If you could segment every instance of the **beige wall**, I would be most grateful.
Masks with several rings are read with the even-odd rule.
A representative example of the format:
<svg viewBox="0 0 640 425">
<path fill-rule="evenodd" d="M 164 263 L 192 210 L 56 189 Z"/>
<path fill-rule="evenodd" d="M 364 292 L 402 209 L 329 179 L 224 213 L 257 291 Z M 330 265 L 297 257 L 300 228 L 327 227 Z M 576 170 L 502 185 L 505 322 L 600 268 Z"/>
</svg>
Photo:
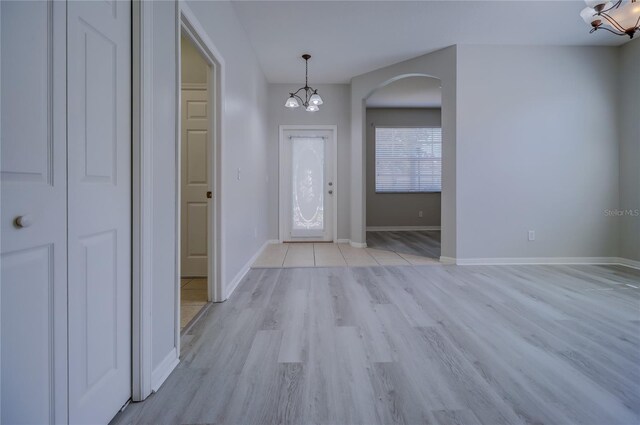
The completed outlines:
<svg viewBox="0 0 640 425">
<path fill-rule="evenodd" d="M 441 193 L 399 194 L 375 194 L 375 126 L 441 126 L 441 109 L 408 109 L 368 108 L 366 112 L 366 176 L 367 180 L 366 207 L 366 227 L 377 226 L 441 226 Z M 423 217 L 419 217 L 419 211 L 423 211 Z"/>
</svg>

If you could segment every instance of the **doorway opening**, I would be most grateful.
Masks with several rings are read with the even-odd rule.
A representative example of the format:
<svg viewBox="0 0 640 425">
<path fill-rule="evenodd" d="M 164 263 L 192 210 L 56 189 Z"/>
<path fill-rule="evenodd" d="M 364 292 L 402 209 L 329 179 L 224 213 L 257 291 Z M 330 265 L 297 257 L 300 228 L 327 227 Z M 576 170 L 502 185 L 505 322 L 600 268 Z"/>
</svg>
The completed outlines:
<svg viewBox="0 0 640 425">
<path fill-rule="evenodd" d="M 212 174 L 210 155 L 212 149 L 211 138 L 211 111 L 209 85 L 211 66 L 196 47 L 184 30 L 180 40 L 181 47 L 180 126 L 180 184 L 179 188 L 180 210 L 180 324 L 181 331 L 195 320 L 211 298 L 208 290 L 210 225 L 209 220 L 210 200 L 212 196 L 211 184 Z"/>
<path fill-rule="evenodd" d="M 441 254 L 442 134 L 441 115 L 442 105 L 442 92 L 440 79 L 427 76 L 410 75 L 396 80 L 375 90 L 366 100 L 366 242 L 368 247 L 393 252 L 408 259 L 413 256 L 439 259 Z"/>
</svg>

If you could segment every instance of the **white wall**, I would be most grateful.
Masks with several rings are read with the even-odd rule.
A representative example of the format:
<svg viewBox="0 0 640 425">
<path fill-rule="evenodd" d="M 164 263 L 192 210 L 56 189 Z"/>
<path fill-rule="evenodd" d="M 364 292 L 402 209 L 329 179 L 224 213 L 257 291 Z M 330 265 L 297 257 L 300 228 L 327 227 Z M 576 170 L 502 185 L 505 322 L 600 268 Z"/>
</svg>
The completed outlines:
<svg viewBox="0 0 640 425">
<path fill-rule="evenodd" d="M 175 5 L 171 2 L 154 2 L 153 7 L 153 55 L 152 92 L 153 162 L 152 166 L 153 184 L 153 215 L 152 219 L 153 247 L 151 271 L 153 275 L 152 324 L 152 352 L 153 376 L 159 380 L 165 372 L 164 368 L 171 356 L 176 357 L 175 325 L 176 267 L 176 182 L 175 178 L 176 148 L 176 32 L 176 20 Z"/>
<path fill-rule="evenodd" d="M 618 112 L 620 119 L 620 210 L 632 210 L 632 215 L 625 215 L 618 218 L 620 239 L 619 250 L 619 257 L 640 261 L 640 217 L 633 215 L 634 212 L 640 209 L 640 40 L 636 39 L 620 47 L 620 67 L 617 77 L 619 84 L 619 107 Z"/>
<path fill-rule="evenodd" d="M 258 63 L 255 54 L 230 2 L 215 2 L 187 1 L 190 7 L 221 55 L 225 66 L 222 156 L 222 209 L 224 236 L 222 243 L 223 281 L 228 285 L 242 270 L 244 266 L 268 239 L 269 227 L 265 208 L 268 204 L 267 159 L 269 152 L 267 140 L 267 83 Z M 228 297 L 231 287 L 224 292 Z M 238 181 L 238 168 L 241 176 Z"/>
<path fill-rule="evenodd" d="M 605 216 L 604 210 L 618 206 L 618 133 L 616 127 L 616 79 L 617 53 L 615 48 L 495 46 L 458 46 L 457 160 L 458 174 L 458 258 L 517 257 L 608 257 L 617 255 L 617 233 L 616 220 Z M 527 230 L 536 230 L 536 242 L 527 242 Z"/>
<path fill-rule="evenodd" d="M 267 84 L 255 58 L 254 53 L 229 2 L 193 2 L 188 3 L 225 61 L 226 78 L 224 82 L 225 102 L 223 109 L 223 126 L 222 155 L 224 166 L 222 172 L 222 202 L 225 237 L 222 242 L 225 294 L 229 296 L 230 284 L 248 261 L 268 239 L 268 218 L 264 211 L 268 203 L 267 170 L 266 116 Z M 176 4 L 172 2 L 149 2 L 153 10 L 153 72 L 151 76 L 153 87 L 153 248 L 151 268 L 153 272 L 152 327 L 152 349 L 153 379 L 161 379 L 175 352 L 176 251 L 176 79 L 177 27 Z M 241 179 L 237 179 L 238 167 Z"/>
<path fill-rule="evenodd" d="M 441 127 L 441 108 L 367 108 L 366 113 L 367 129 L 366 127 L 367 146 L 366 155 L 367 159 L 366 168 L 367 181 L 366 214 L 366 226 L 441 226 L 441 192 L 423 193 L 375 193 L 375 126 Z M 419 217 L 418 211 L 423 211 L 423 216 Z M 427 78 L 413 78 L 420 80 Z"/>
<path fill-rule="evenodd" d="M 338 239 L 349 239 L 350 189 L 350 106 L 349 100 L 350 86 L 345 84 L 315 85 L 324 102 L 319 111 L 313 113 L 307 112 L 301 107 L 293 109 L 283 107 L 289 93 L 305 84 L 302 83 L 292 83 L 290 84 L 270 84 L 268 99 L 268 135 L 269 193 L 268 200 L 269 230 L 269 238 L 274 239 L 279 239 L 278 225 L 279 133 L 279 125 L 337 125 L 337 135 L 338 181 L 336 186 L 338 194 Z"/>
</svg>

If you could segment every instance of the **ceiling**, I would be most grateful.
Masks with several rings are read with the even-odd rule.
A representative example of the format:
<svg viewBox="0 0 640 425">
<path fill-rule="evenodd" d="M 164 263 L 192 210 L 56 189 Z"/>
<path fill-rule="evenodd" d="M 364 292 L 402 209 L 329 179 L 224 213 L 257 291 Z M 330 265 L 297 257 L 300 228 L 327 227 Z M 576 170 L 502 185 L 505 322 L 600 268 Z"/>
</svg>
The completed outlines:
<svg viewBox="0 0 640 425">
<path fill-rule="evenodd" d="M 251 42 L 268 81 L 272 83 L 296 83 L 304 81 L 304 61 L 299 57 L 304 53 L 311 53 L 309 76 L 311 83 L 347 83 L 355 76 L 455 44 L 565 45 L 606 45 L 613 46 L 623 44 L 628 38 L 615 36 L 604 31 L 589 35 L 589 28 L 578 15 L 585 5 L 582 0 L 494 1 L 299 1 L 250 1 L 234 0 L 232 4 Z"/>
<path fill-rule="evenodd" d="M 436 78 L 424 77 L 407 77 L 394 82 L 376 90 L 366 101 L 366 106 L 374 108 L 437 108 L 441 107 L 441 91 L 440 80 Z"/>
</svg>

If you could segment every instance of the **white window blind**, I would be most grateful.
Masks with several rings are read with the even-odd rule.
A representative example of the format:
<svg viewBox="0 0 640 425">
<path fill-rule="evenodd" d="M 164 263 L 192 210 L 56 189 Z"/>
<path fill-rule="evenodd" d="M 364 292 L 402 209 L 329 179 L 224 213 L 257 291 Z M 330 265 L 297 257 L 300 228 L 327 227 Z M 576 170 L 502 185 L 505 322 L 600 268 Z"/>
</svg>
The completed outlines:
<svg viewBox="0 0 640 425">
<path fill-rule="evenodd" d="M 442 151 L 441 128 L 395 128 L 375 127 L 375 137 L 376 177 L 375 182 L 376 192 L 381 193 L 408 192 L 441 192 L 441 165 Z"/>
</svg>

